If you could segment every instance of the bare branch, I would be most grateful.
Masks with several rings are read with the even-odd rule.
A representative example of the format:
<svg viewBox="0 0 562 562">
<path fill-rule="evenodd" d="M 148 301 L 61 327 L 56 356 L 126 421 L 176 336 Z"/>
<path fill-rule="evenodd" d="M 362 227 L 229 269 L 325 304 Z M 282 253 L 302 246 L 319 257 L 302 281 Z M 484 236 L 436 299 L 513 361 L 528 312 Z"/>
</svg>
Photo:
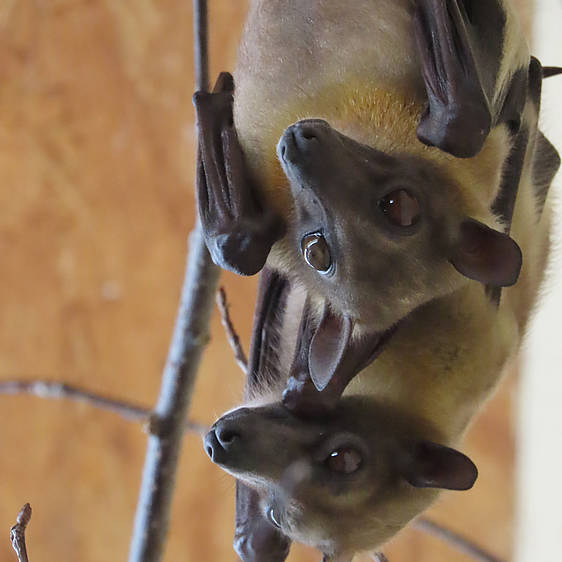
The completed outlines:
<svg viewBox="0 0 562 562">
<path fill-rule="evenodd" d="M 85 403 L 94 407 L 117 414 L 128 421 L 147 423 L 153 428 L 153 411 L 147 408 L 93 393 L 87 390 L 61 382 L 45 380 L 5 380 L 0 382 L 0 395 L 6 395 L 27 394 L 41 398 L 64 400 L 70 400 Z M 184 430 L 201 434 L 207 433 L 208 428 L 201 424 L 187 420 Z"/>
<path fill-rule="evenodd" d="M 28 394 L 42 398 L 57 399 L 67 399 L 88 404 L 98 408 L 116 413 L 127 420 L 139 422 L 147 422 L 151 414 L 150 410 L 143 407 L 95 394 L 91 392 L 68 384 L 55 381 L 41 380 L 6 380 L 0 382 L 0 394 Z"/>
<path fill-rule="evenodd" d="M 31 518 L 32 512 L 30 504 L 26 503 L 19 512 L 16 524 L 10 529 L 10 536 L 13 548 L 17 555 L 19 562 L 29 562 L 26 548 L 25 537 L 25 530 Z"/>
<path fill-rule="evenodd" d="M 212 262 L 205 244 L 199 220 L 190 238 L 190 249 L 176 324 L 163 377 L 153 428 L 157 428 L 158 432 L 149 436 L 149 440 L 129 557 L 129 562 L 158 562 L 162 559 L 164 543 L 168 532 L 171 504 L 183 434 L 183 423 L 188 411 L 196 375 L 204 348 L 209 339 L 209 327 L 220 271 Z M 208 90 L 207 0 L 194 0 L 194 19 L 196 43 L 196 89 L 200 91 Z M 200 153 L 197 159 L 200 163 Z"/>
<path fill-rule="evenodd" d="M 449 544 L 457 550 L 467 555 L 480 562 L 502 562 L 502 560 L 489 553 L 471 541 L 444 527 L 434 522 L 424 518 L 420 518 L 413 522 L 413 527 L 419 530 L 427 533 Z"/>
<path fill-rule="evenodd" d="M 141 488 L 129 558 L 129 562 L 160 562 L 169 525 L 170 509 L 183 433 L 183 423 L 187 413 L 202 352 L 209 339 L 208 330 L 219 273 L 218 268 L 212 264 L 198 225 L 191 236 L 191 248 L 174 335 L 165 369 L 159 398 L 154 414 L 152 429 L 158 428 L 149 438 Z"/>
<path fill-rule="evenodd" d="M 229 305 L 224 287 L 220 287 L 216 297 L 217 305 L 220 311 L 222 324 L 225 329 L 228 341 L 234 353 L 236 362 L 244 374 L 247 374 L 248 365 L 248 361 L 238 334 L 232 322 L 229 312 Z"/>
</svg>

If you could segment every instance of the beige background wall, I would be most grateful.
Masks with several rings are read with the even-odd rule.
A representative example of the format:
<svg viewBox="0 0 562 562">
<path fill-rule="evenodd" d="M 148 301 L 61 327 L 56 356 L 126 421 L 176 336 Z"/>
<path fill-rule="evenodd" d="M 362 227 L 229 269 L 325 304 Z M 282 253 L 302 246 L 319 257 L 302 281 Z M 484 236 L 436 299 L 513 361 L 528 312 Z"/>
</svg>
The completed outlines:
<svg viewBox="0 0 562 562">
<path fill-rule="evenodd" d="M 0 0 L 0 378 L 48 376 L 149 405 L 155 402 L 177 303 L 183 271 L 186 235 L 193 222 L 192 187 L 194 159 L 192 93 L 191 4 L 185 0 Z M 48 402 L 30 397 L 0 397 L 0 538 L 0 560 L 15 560 L 7 535 L 21 504 L 30 500 L 34 510 L 28 541 L 32 562 L 126 560 L 146 440 L 139 427 L 83 405 Z M 509 557 L 511 548 L 513 435 L 511 406 L 514 384 L 511 379 L 475 425 L 466 442 L 466 450 L 480 466 L 481 476 L 472 493 L 446 495 L 432 511 L 433 517 L 476 539 L 500 556 Z M 232 561 L 233 480 L 210 464 L 196 435 L 185 440 L 166 561 Z M 206 424 L 239 399 L 243 382 L 215 316 L 213 336 L 196 389 L 191 417 Z M 213 73 L 234 67 L 237 42 L 247 5 L 247 1 L 211 0 Z M 460 562 L 468 559 L 420 533 L 408 529 L 386 550 L 392 561 Z M 249 337 L 255 281 L 224 275 L 235 321 L 246 343 Z M 290 560 L 318 560 L 318 555 L 298 547 Z"/>
<path fill-rule="evenodd" d="M 540 562 L 559 562 L 562 549 L 562 519 L 559 514 L 562 501 L 562 448 L 560 444 L 562 380 L 561 374 L 562 350 L 560 343 L 560 313 L 562 309 L 562 248 L 559 242 L 562 238 L 562 222 L 558 217 L 553 230 L 553 253 L 542 307 L 536 317 L 522 362 L 522 375 L 519 405 L 517 491 L 516 562 L 523 562 L 531 559 Z M 562 39 L 559 23 L 562 19 L 562 2 L 558 0 L 537 0 L 536 7 L 534 52 L 546 63 L 562 65 Z M 543 87 L 541 125 L 546 134 L 557 147 L 562 147 L 562 114 L 560 110 L 562 95 L 562 79 L 558 77 L 547 82 Z M 558 173 L 552 188 L 557 216 L 561 216 L 562 173 Z"/>
</svg>

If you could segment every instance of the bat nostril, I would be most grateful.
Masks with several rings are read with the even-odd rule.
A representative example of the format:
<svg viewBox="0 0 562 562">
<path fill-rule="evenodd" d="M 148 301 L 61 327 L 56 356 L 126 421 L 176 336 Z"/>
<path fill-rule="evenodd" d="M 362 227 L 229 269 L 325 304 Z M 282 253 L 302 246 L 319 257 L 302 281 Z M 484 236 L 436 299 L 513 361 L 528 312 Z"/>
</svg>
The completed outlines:
<svg viewBox="0 0 562 562">
<path fill-rule="evenodd" d="M 308 142 L 318 140 L 319 134 L 315 127 L 310 125 L 302 126 L 302 125 L 297 128 L 296 134 L 297 142 L 302 141 Z"/>
<path fill-rule="evenodd" d="M 304 139 L 309 140 L 317 139 L 317 135 L 316 134 L 312 129 L 308 128 L 304 129 L 303 129 L 301 134 Z"/>
<path fill-rule="evenodd" d="M 221 427 L 216 429 L 216 436 L 221 446 L 225 449 L 229 448 L 236 441 L 241 437 L 240 433 L 235 430 L 231 428 L 225 427 Z"/>
</svg>

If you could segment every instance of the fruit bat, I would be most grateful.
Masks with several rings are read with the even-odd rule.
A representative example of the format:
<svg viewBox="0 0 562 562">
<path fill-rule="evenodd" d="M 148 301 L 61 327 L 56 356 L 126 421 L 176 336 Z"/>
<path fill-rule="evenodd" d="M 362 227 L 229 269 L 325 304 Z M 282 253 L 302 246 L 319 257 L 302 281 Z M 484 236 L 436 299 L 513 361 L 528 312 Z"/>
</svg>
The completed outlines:
<svg viewBox="0 0 562 562">
<path fill-rule="evenodd" d="M 303 284 L 267 267 L 261 275 L 248 370 L 246 394 L 243 404 L 219 418 L 205 439 L 205 448 L 213 461 L 238 479 L 235 548 L 244 562 L 284 562 L 294 539 L 322 550 L 327 561 L 349 562 L 356 552 L 377 549 L 434 501 L 440 489 L 464 490 L 471 487 L 477 476 L 476 466 L 456 448 L 473 417 L 493 391 L 506 368 L 516 356 L 541 284 L 548 254 L 549 208 L 548 198 L 540 213 L 535 189 L 539 180 L 538 167 L 553 157 L 537 142 L 514 208 L 512 229 L 526 258 L 518 284 L 506 289 L 499 304 L 479 283 L 469 283 L 461 289 L 419 307 L 400 323 L 374 362 L 369 347 L 351 346 L 324 337 L 326 320 L 314 312 L 314 304 Z M 321 350 L 312 344 L 320 336 L 328 356 L 339 347 L 347 372 L 360 373 L 348 379 L 336 376 L 320 392 L 311 379 L 310 363 Z"/>
<path fill-rule="evenodd" d="M 198 207 L 209 251 L 217 264 L 247 276 L 258 272 L 266 264 L 306 287 L 319 327 L 311 345 L 310 374 L 318 390 L 323 390 L 334 377 L 351 378 L 360 366 L 348 358 L 363 355 L 374 358 L 410 315 L 429 303 L 478 284 L 491 300 L 499 302 L 501 288 L 516 283 L 523 263 L 519 234 L 510 232 L 516 199 L 521 182 L 532 182 L 526 228 L 536 221 L 559 161 L 556 151 L 536 127 L 542 77 L 558 73 L 558 68 L 545 69 L 530 55 L 511 5 L 501 0 L 349 0 L 253 0 L 248 18 L 234 78 L 222 73 L 213 93 L 195 93 L 201 156 L 198 177 Z"/>
<path fill-rule="evenodd" d="M 547 190 L 559 166 L 558 154 L 537 126 L 542 78 L 559 72 L 530 57 L 512 8 L 505 1 L 390 0 L 337 2 L 253 1 L 236 70 L 236 96 L 232 77 L 223 73 L 213 93 L 194 96 L 201 135 L 198 193 L 200 214 L 210 252 L 218 264 L 243 274 L 254 274 L 266 264 L 296 293 L 307 295 L 298 315 L 301 328 L 281 326 L 275 338 L 257 318 L 254 350 L 276 343 L 277 353 L 251 370 L 248 402 L 219 421 L 206 440 L 210 456 L 245 483 L 238 488 L 237 548 L 244 560 L 283 560 L 291 538 L 316 546 L 334 560 L 348 560 L 354 551 L 376 548 L 432 502 L 436 488 L 468 488 L 476 474 L 469 460 L 453 449 L 472 417 L 492 391 L 503 370 L 518 349 L 541 282 L 548 253 L 549 212 Z M 314 488 L 318 459 L 357 473 L 363 466 L 371 477 L 356 488 L 323 481 L 327 487 Z M 320 457 L 322 437 L 343 432 L 352 440 Z M 383 467 L 379 473 L 367 460 L 380 456 Z M 242 446 L 246 463 L 234 459 Z M 418 467 L 438 467 L 437 476 Z M 256 439 L 247 440 L 249 426 Z"/>
<path fill-rule="evenodd" d="M 260 280 L 244 405 L 221 416 L 205 438 L 205 448 L 212 461 L 238 478 L 235 548 L 244 562 L 283 562 L 287 557 L 292 539 L 321 549 L 327 560 L 350 561 L 355 552 L 374 549 L 391 537 L 435 500 L 439 489 L 469 490 L 478 475 L 475 464 L 455 447 L 471 416 L 500 374 L 475 380 L 468 400 L 460 382 L 466 375 L 468 350 L 453 357 L 446 338 L 452 327 L 464 323 L 464 313 L 446 320 L 421 343 L 442 349 L 450 376 L 431 372 L 435 365 L 418 357 L 415 370 L 399 364 L 409 340 L 396 337 L 377 361 L 371 363 L 352 381 L 341 400 L 325 399 L 310 380 L 307 390 L 316 396 L 287 387 L 287 379 L 306 369 L 306 349 L 315 327 L 308 297 L 302 288 L 266 268 Z M 481 334 L 480 342 L 471 342 L 477 348 L 484 345 L 495 326 L 491 323 Z M 503 347 L 489 356 L 492 365 L 511 348 Z M 427 314 L 418 321 L 431 320 Z M 283 359 L 293 355 L 292 363 Z M 390 353 L 390 365 L 384 364 Z"/>
</svg>

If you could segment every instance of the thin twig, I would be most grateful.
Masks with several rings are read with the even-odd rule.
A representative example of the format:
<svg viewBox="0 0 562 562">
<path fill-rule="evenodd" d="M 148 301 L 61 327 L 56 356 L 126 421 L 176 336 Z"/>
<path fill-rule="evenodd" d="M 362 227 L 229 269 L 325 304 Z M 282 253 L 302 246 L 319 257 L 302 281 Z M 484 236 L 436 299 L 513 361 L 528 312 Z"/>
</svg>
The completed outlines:
<svg viewBox="0 0 562 562">
<path fill-rule="evenodd" d="M 220 287 L 216 297 L 217 305 L 220 312 L 222 324 L 226 333 L 228 341 L 234 353 L 235 359 L 238 365 L 245 375 L 247 373 L 248 365 L 248 361 L 238 334 L 232 322 L 229 311 L 229 305 L 224 287 Z"/>
<path fill-rule="evenodd" d="M 194 56 L 195 70 L 196 90 L 207 92 L 209 89 L 209 70 L 208 27 L 208 17 L 207 0 L 193 0 L 194 24 L 194 35 L 195 39 L 194 46 Z"/>
<path fill-rule="evenodd" d="M 92 392 L 62 382 L 43 380 L 4 380 L 0 382 L 0 394 L 28 394 L 42 398 L 57 399 L 67 399 L 88 404 L 97 408 L 113 412 L 130 421 L 143 422 L 148 421 L 152 411 L 146 408 L 92 393 Z"/>
<path fill-rule="evenodd" d="M 413 527 L 440 539 L 449 544 L 459 551 L 466 554 L 479 562 L 504 562 L 499 558 L 494 556 L 469 540 L 450 530 L 434 522 L 424 518 L 420 518 L 413 523 Z"/>
<path fill-rule="evenodd" d="M 211 261 L 204 240 L 199 220 L 190 238 L 190 249 L 176 324 L 162 383 L 159 399 L 155 410 L 158 432 L 149 436 L 149 440 L 129 557 L 129 562 L 157 562 L 161 560 L 169 524 L 171 503 L 183 433 L 183 422 L 187 413 L 202 352 L 209 339 L 209 325 L 220 271 Z M 194 0 L 196 48 L 197 90 L 208 90 L 207 52 L 207 8 L 205 0 Z"/>
<path fill-rule="evenodd" d="M 0 395 L 6 395 L 27 394 L 41 398 L 61 400 L 69 400 L 84 403 L 99 409 L 114 413 L 129 421 L 145 423 L 150 423 L 154 412 L 150 409 L 123 401 L 96 394 L 90 391 L 71 385 L 55 381 L 43 380 L 1 380 L 0 385 Z M 201 424 L 188 420 L 184 427 L 185 431 L 203 434 L 207 432 L 208 428 Z"/>
<path fill-rule="evenodd" d="M 25 537 L 25 530 L 31 518 L 32 512 L 30 504 L 26 503 L 19 512 L 16 524 L 10 529 L 10 537 L 14 551 L 16 552 L 19 562 L 29 562 L 26 546 Z"/>
</svg>

